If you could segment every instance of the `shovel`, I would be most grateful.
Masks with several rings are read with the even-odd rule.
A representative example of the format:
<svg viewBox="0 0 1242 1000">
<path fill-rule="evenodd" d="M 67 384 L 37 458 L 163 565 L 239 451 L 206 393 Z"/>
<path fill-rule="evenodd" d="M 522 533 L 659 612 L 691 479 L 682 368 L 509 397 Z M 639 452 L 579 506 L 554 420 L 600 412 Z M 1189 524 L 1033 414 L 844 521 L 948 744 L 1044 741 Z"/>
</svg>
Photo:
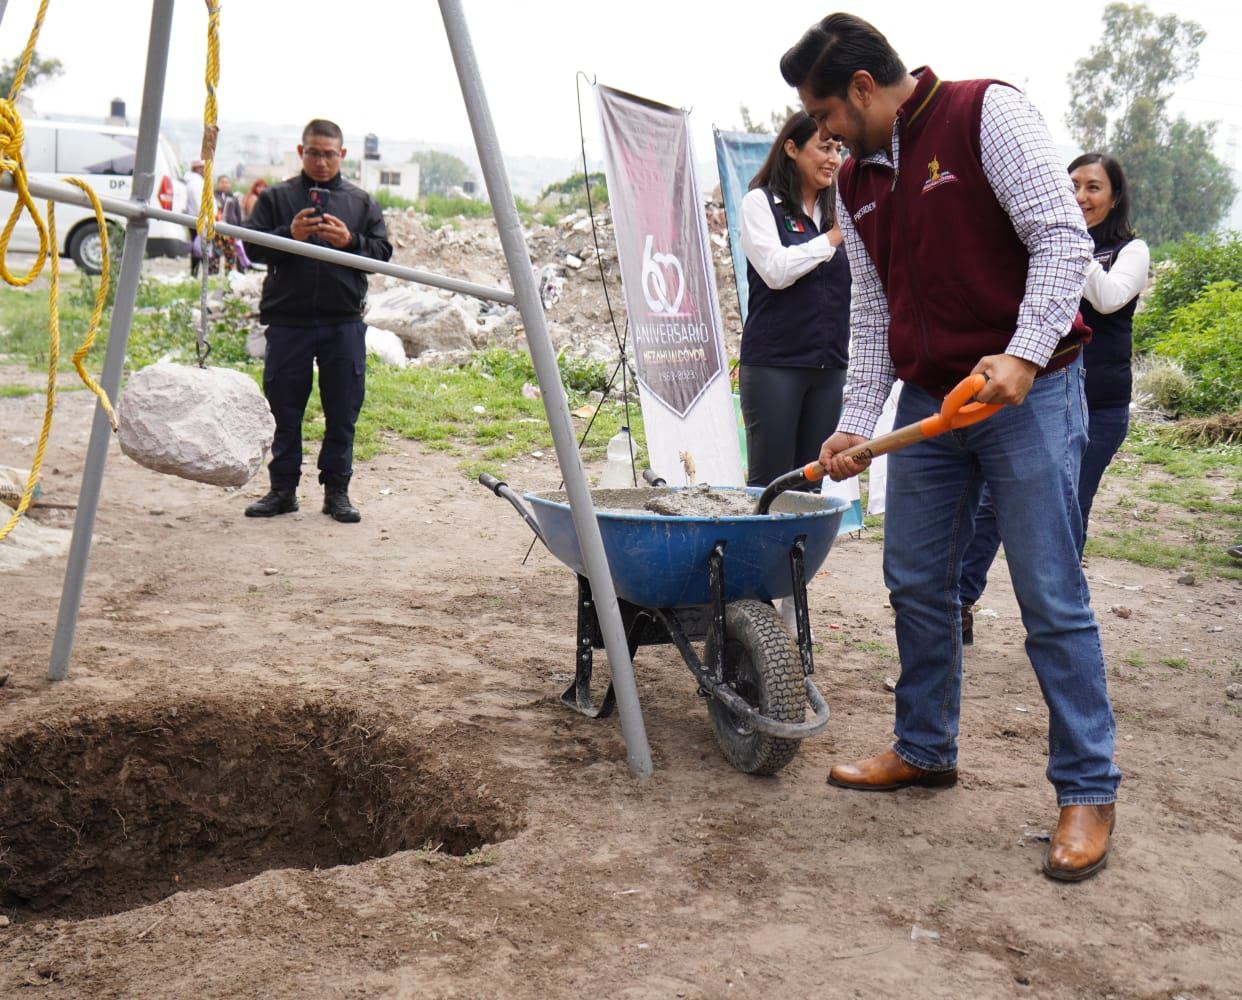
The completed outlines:
<svg viewBox="0 0 1242 1000">
<path fill-rule="evenodd" d="M 944 398 L 939 412 L 919 421 L 854 446 L 840 453 L 841 457 L 872 459 L 949 431 L 965 427 L 985 419 L 1000 409 L 1002 404 L 987 404 L 969 401 L 983 388 L 987 380 L 983 374 L 977 373 L 966 377 Z M 776 497 L 785 491 L 822 480 L 828 471 L 816 460 L 801 468 L 782 475 L 773 481 L 762 494 L 753 512 L 757 515 L 766 515 Z"/>
</svg>

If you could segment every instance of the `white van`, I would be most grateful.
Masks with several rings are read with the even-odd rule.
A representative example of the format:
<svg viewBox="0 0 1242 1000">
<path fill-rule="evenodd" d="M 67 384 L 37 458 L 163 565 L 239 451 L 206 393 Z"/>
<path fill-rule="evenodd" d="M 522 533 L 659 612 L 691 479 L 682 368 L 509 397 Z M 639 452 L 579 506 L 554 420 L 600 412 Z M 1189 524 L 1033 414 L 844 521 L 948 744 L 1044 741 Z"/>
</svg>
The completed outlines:
<svg viewBox="0 0 1242 1000">
<path fill-rule="evenodd" d="M 136 128 L 116 125 L 25 119 L 24 159 L 29 178 L 51 183 L 66 177 L 78 177 L 90 184 L 101 198 L 130 199 L 138 133 Z M 92 209 L 69 204 L 56 203 L 57 250 L 88 274 L 100 273 L 102 256 L 97 224 Z M 161 136 L 157 147 L 151 205 L 170 210 L 183 211 L 186 194 L 179 163 L 165 139 Z M 189 230 L 171 222 L 151 219 L 146 251 L 148 256 L 180 256 L 189 251 Z M 12 250 L 38 252 L 38 233 L 27 212 L 23 212 L 8 242 Z M 0 225 L 7 220 L 17 199 L 15 191 L 0 189 Z M 104 213 L 109 222 L 124 226 L 124 219 Z M 42 214 L 46 211 L 46 199 L 35 198 Z"/>
</svg>

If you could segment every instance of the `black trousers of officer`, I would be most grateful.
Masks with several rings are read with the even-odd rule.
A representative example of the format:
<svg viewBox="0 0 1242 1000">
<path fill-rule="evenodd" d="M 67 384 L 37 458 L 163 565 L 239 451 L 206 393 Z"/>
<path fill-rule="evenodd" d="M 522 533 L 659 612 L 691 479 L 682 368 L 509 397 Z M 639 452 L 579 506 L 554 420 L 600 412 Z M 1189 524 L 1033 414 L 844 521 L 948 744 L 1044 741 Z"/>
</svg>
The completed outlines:
<svg viewBox="0 0 1242 1000">
<path fill-rule="evenodd" d="M 302 422 L 312 387 L 314 363 L 318 362 L 320 398 L 325 418 L 325 431 L 318 459 L 321 483 L 329 476 L 351 476 L 355 425 L 365 397 L 365 322 L 356 321 L 338 325 L 306 327 L 268 326 L 263 380 L 264 391 L 276 422 L 269 472 L 272 490 L 295 491 L 301 475 L 302 453 Z"/>
</svg>

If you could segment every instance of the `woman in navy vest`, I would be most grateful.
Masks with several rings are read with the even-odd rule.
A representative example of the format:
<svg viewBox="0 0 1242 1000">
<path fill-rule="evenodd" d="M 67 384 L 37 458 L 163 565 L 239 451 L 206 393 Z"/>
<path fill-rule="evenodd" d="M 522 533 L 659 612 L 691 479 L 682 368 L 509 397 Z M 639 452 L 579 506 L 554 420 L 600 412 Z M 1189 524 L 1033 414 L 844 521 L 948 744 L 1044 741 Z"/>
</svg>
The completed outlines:
<svg viewBox="0 0 1242 1000">
<path fill-rule="evenodd" d="M 749 309 L 741 341 L 740 395 L 746 432 L 749 486 L 767 486 L 776 476 L 817 459 L 822 441 L 834 431 L 840 415 L 849 340 L 850 272 L 835 215 L 835 178 L 841 162 L 839 143 L 819 140 L 816 123 L 801 110 L 786 121 L 742 202 L 741 242 L 748 261 Z"/>
<path fill-rule="evenodd" d="M 1147 244 L 1135 236 L 1130 223 L 1130 194 L 1125 174 L 1117 160 L 1102 153 L 1086 153 L 1073 160 L 1068 167 L 1078 203 L 1095 244 L 1094 260 L 1089 267 L 1080 310 L 1093 335 L 1083 352 L 1089 440 L 1082 460 L 1078 482 L 1078 501 L 1082 518 L 1082 545 L 1085 541 L 1089 513 L 1103 474 L 1128 433 L 1131 388 L 1132 322 L 1139 294 L 1147 283 L 1150 259 Z M 975 535 L 964 559 L 960 593 L 963 613 L 963 641 L 969 643 L 973 637 L 973 608 L 986 584 L 987 574 L 1000 543 L 990 500 L 985 492 L 976 518 Z"/>
</svg>

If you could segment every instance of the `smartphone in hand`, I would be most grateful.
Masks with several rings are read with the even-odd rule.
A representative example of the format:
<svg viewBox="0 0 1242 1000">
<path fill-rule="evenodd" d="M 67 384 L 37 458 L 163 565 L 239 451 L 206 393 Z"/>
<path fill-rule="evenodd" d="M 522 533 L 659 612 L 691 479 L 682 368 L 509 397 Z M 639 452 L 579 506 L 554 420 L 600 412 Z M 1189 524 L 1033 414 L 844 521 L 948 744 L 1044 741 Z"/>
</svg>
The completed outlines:
<svg viewBox="0 0 1242 1000">
<path fill-rule="evenodd" d="M 309 188 L 310 207 L 316 217 L 320 217 L 326 212 L 328 205 L 330 193 L 330 188 L 313 186 Z"/>
</svg>

